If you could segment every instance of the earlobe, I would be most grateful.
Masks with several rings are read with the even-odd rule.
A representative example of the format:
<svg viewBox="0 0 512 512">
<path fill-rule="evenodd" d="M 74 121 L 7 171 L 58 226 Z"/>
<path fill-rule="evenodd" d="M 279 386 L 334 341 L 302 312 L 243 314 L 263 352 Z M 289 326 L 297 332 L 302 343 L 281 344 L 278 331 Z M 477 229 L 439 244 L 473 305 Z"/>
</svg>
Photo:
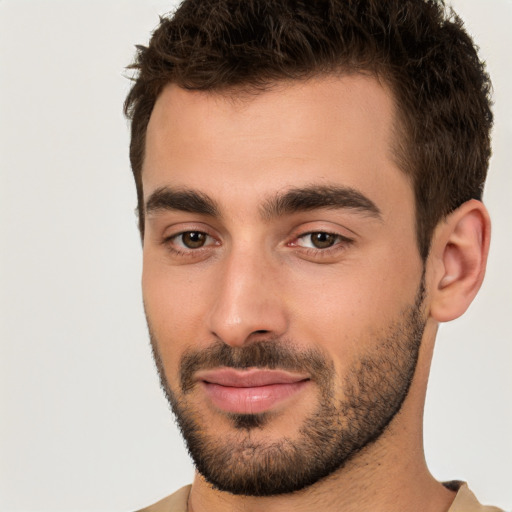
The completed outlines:
<svg viewBox="0 0 512 512">
<path fill-rule="evenodd" d="M 452 320 L 462 315 L 470 305 L 481 285 L 484 277 L 490 240 L 490 219 L 486 208 L 480 201 L 470 200 L 459 207 L 437 226 L 432 242 L 431 253 L 429 257 L 432 261 L 433 271 L 433 278 L 431 286 L 430 316 L 439 322 L 444 322 Z"/>
</svg>

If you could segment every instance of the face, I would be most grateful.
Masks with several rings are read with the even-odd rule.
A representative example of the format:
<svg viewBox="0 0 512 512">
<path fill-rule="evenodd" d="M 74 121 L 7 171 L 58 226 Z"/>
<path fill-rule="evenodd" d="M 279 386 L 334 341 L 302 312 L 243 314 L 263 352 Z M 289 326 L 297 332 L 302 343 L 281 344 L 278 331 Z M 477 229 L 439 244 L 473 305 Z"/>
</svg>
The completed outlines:
<svg viewBox="0 0 512 512">
<path fill-rule="evenodd" d="M 170 84 L 159 97 L 149 122 L 143 177 L 146 211 L 143 278 L 144 301 L 152 343 L 162 382 L 199 472 L 214 486 L 235 494 L 268 495 L 299 490 L 338 470 L 381 436 L 406 398 L 414 372 L 423 331 L 423 268 L 416 243 L 412 185 L 395 164 L 392 152 L 394 109 L 390 93 L 372 78 L 348 75 L 280 85 L 264 93 L 236 97 L 182 90 Z"/>
</svg>

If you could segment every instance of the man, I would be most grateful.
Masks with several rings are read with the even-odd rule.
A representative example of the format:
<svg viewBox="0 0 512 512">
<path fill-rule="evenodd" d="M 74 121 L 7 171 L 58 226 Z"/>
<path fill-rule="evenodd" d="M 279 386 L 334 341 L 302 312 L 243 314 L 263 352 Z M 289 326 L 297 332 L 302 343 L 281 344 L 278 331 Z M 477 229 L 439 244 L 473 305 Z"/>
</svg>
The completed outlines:
<svg viewBox="0 0 512 512">
<path fill-rule="evenodd" d="M 235 510 L 454 511 L 498 510 L 480 506 L 465 484 L 436 482 L 425 464 L 422 440 L 422 413 L 437 325 L 463 315 L 482 283 L 489 244 L 490 220 L 481 199 L 490 153 L 491 115 L 488 77 L 460 20 L 439 2 L 419 0 L 319 0 L 307 2 L 288 0 L 186 0 L 171 18 L 163 18 L 148 47 L 140 49 L 135 65 L 138 75 L 124 107 L 132 122 L 131 161 L 137 187 L 140 228 L 143 239 L 143 296 L 154 355 L 163 386 L 198 471 L 192 485 L 144 510 L 199 511 Z"/>
</svg>

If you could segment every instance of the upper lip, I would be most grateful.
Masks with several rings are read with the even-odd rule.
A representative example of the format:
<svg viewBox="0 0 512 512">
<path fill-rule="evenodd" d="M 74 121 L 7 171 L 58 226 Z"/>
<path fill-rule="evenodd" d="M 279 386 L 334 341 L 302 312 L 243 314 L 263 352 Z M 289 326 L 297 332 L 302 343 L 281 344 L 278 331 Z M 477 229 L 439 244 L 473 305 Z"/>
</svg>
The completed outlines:
<svg viewBox="0 0 512 512">
<path fill-rule="evenodd" d="M 218 369 L 206 370 L 197 372 L 196 376 L 196 380 L 228 387 L 255 387 L 279 384 L 290 384 L 310 379 L 307 375 L 280 370 L 276 370 L 252 368 L 245 370 L 239 370 L 231 368 L 216 368 Z"/>
</svg>

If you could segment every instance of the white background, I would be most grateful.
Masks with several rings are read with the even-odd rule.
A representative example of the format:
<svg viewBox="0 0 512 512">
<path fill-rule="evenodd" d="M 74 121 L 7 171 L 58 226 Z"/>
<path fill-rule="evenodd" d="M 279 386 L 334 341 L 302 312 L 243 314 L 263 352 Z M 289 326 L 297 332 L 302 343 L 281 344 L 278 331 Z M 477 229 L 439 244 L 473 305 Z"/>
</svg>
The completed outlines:
<svg viewBox="0 0 512 512">
<path fill-rule="evenodd" d="M 134 211 L 136 198 L 128 160 L 128 127 L 120 109 L 129 85 L 122 68 L 132 60 L 134 43 L 146 43 L 160 15 L 172 9 L 172 3 L 159 0 L 31 0 L 0 0 L 0 511 L 123 511 L 149 504 L 191 480 L 193 471 L 158 384 L 151 357 L 142 309 L 139 279 L 142 258 Z M 430 466 L 437 479 L 466 479 L 482 501 L 512 509 L 512 170 L 512 77 L 510 55 L 512 44 L 512 1 L 506 0 L 456 0 L 454 4 L 477 41 L 491 73 L 495 88 L 494 154 L 485 199 L 494 220 L 493 240 L 487 278 L 479 297 L 464 318 L 441 328 L 431 378 L 425 421 L 426 452 Z"/>
</svg>

